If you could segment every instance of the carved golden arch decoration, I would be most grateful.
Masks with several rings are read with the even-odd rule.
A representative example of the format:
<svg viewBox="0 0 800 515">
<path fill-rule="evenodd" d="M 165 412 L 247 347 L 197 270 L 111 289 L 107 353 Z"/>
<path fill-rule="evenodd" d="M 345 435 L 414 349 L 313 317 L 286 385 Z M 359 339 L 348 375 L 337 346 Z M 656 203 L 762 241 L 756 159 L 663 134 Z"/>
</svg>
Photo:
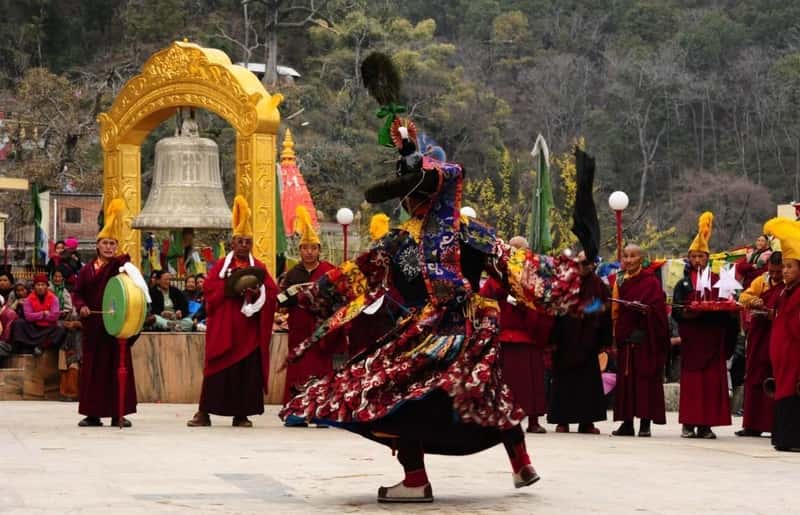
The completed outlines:
<svg viewBox="0 0 800 515">
<path fill-rule="evenodd" d="M 143 66 L 141 73 L 127 82 L 108 111 L 99 115 L 100 138 L 104 153 L 104 201 L 106 205 L 114 198 L 123 198 L 127 206 L 120 242 L 121 250 L 130 254 L 132 260 L 138 267 L 141 256 L 141 231 L 132 229 L 131 222 L 141 211 L 141 144 L 152 130 L 182 107 L 194 107 L 209 110 L 224 118 L 236 131 L 236 193 L 245 196 L 252 208 L 254 233 L 254 255 L 266 264 L 271 273 L 275 273 L 276 244 L 275 240 L 276 136 L 280 121 L 278 106 L 283 98 L 280 94 L 270 95 L 256 77 L 249 70 L 233 64 L 225 53 L 216 49 L 205 48 L 184 41 L 178 42 L 152 55 Z"/>
</svg>

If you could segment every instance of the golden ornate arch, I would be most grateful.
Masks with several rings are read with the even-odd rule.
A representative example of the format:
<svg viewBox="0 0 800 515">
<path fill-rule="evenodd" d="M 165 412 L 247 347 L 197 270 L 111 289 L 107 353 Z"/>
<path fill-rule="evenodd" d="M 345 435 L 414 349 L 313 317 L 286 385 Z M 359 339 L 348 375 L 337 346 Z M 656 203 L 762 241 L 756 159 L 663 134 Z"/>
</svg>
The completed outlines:
<svg viewBox="0 0 800 515">
<path fill-rule="evenodd" d="M 275 270 L 275 219 L 276 137 L 280 121 L 278 106 L 284 98 L 279 94 L 270 95 L 256 77 L 248 69 L 232 64 L 225 52 L 179 41 L 152 55 L 143 66 L 141 73 L 127 82 L 108 111 L 100 114 L 97 119 L 100 124 L 100 138 L 104 153 L 104 198 L 106 204 L 114 198 L 123 198 L 127 206 L 120 243 L 123 252 L 129 253 L 134 264 L 140 265 L 141 251 L 140 231 L 132 229 L 131 222 L 141 211 L 141 144 L 150 132 L 182 107 L 195 107 L 209 110 L 224 118 L 236 131 L 236 193 L 246 196 L 253 212 L 254 255 L 266 264 L 272 274 Z"/>
</svg>

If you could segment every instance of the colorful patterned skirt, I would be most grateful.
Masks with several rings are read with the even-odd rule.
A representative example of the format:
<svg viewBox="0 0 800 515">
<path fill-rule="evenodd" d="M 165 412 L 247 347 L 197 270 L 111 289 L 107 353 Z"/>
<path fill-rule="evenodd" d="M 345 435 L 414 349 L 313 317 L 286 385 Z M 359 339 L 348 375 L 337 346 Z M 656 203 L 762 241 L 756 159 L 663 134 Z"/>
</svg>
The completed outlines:
<svg viewBox="0 0 800 515">
<path fill-rule="evenodd" d="M 495 301 L 473 295 L 466 303 L 437 307 L 430 305 L 398 322 L 389 335 L 333 373 L 307 382 L 299 394 L 290 400 L 280 412 L 280 418 L 290 422 L 304 421 L 341 427 L 392 447 L 398 438 L 419 441 L 426 453 L 453 455 L 471 454 L 500 443 L 500 432 L 518 425 L 526 414 L 514 402 L 510 389 L 501 380 L 500 344 L 498 338 L 498 307 Z"/>
</svg>

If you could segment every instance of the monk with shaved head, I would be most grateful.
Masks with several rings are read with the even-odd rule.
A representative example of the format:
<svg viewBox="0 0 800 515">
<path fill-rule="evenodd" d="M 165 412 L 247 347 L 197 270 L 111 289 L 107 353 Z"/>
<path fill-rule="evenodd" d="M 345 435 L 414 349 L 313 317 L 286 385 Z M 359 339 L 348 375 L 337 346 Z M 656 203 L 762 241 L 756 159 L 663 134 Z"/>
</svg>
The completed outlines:
<svg viewBox="0 0 800 515">
<path fill-rule="evenodd" d="M 639 437 L 651 437 L 651 423 L 666 424 L 664 394 L 662 380 L 669 342 L 668 319 L 665 294 L 659 281 L 651 271 L 643 269 L 643 252 L 639 246 L 630 243 L 622 252 L 622 268 L 613 287 L 613 298 L 617 300 L 614 309 L 615 342 L 618 354 L 617 386 L 615 395 L 614 420 L 623 422 L 612 434 L 616 436 L 634 436 L 634 417 L 640 418 Z"/>
</svg>

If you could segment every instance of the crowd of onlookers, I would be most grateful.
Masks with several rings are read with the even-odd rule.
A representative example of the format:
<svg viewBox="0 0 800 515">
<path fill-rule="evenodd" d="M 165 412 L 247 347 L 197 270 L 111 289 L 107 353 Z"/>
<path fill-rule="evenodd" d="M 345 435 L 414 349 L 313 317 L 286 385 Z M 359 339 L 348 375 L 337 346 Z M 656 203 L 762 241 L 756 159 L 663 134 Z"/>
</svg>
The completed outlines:
<svg viewBox="0 0 800 515">
<path fill-rule="evenodd" d="M 59 349 L 59 368 L 62 373 L 62 396 L 70 400 L 77 397 L 77 378 L 81 357 L 81 323 L 72 298 L 78 275 L 83 265 L 75 239 L 56 242 L 55 252 L 41 271 L 34 273 L 32 279 L 16 280 L 9 266 L 0 267 L 0 363 L 11 354 L 27 354 L 40 355 L 50 348 Z M 152 303 L 144 327 L 144 331 L 205 331 L 205 313 L 203 291 L 205 277 L 202 273 L 184 278 L 182 290 L 176 287 L 171 273 L 158 271 L 150 275 L 150 292 Z"/>
<path fill-rule="evenodd" d="M 149 286 L 152 303 L 145 324 L 144 331 L 173 331 L 184 332 L 205 330 L 205 313 L 203 287 L 205 280 L 205 275 L 201 274 L 185 277 L 183 290 L 173 285 L 173 275 L 167 271 L 153 271 L 150 276 Z"/>
<path fill-rule="evenodd" d="M 504 360 L 504 375 L 519 401 L 530 397 L 529 432 L 544 432 L 538 421 L 538 416 L 547 413 L 549 422 L 557 424 L 557 432 L 569 432 L 569 422 L 578 423 L 578 431 L 597 434 L 593 421 L 605 419 L 608 402 L 603 395 L 611 391 L 619 396 L 613 385 L 606 384 L 606 371 L 616 376 L 617 391 L 627 375 L 637 372 L 629 356 L 622 357 L 610 349 L 610 342 L 601 342 L 606 327 L 610 339 L 611 315 L 604 310 L 594 314 L 587 311 L 579 317 L 566 317 L 553 328 L 582 329 L 574 335 L 568 331 L 556 339 L 563 342 L 585 339 L 586 348 L 606 354 L 608 367 L 588 358 L 586 363 L 591 365 L 585 376 L 592 379 L 584 385 L 570 366 L 564 365 L 569 374 L 557 381 L 559 352 L 535 343 L 542 336 L 537 332 L 548 320 L 531 321 L 524 317 L 520 319 L 522 332 L 530 333 L 532 340 L 522 347 L 542 353 L 542 370 L 534 375 L 527 365 L 515 375 L 510 359 Z M 54 347 L 59 350 L 59 367 L 62 372 L 62 394 L 69 399 L 77 396 L 77 388 L 71 389 L 70 384 L 77 384 L 77 370 L 80 365 L 81 335 L 81 322 L 73 305 L 72 292 L 83 263 L 73 242 L 57 242 L 56 252 L 46 265 L 46 272 L 36 273 L 31 282 L 15 281 L 9 270 L 0 270 L 0 360 L 13 353 L 30 353 L 40 356 L 46 349 Z M 170 271 L 153 271 L 149 278 L 151 302 L 144 326 L 144 331 L 167 331 L 178 332 L 205 331 L 204 274 L 191 275 L 183 278 L 183 289 L 178 288 Z M 666 318 L 669 308 L 682 309 L 687 305 L 683 301 L 668 307 L 664 305 L 664 338 L 669 339 L 668 350 L 649 374 L 655 383 L 680 380 L 683 387 L 689 372 L 681 370 L 682 355 L 688 347 L 681 342 L 680 324 L 690 323 L 693 319 L 674 315 Z M 772 256 L 768 240 L 762 236 L 744 258 L 735 265 L 736 275 L 745 289 L 745 298 L 752 282 L 780 275 L 780 252 Z M 729 376 L 719 380 L 740 392 L 745 382 L 745 353 L 745 339 L 750 340 L 748 333 L 750 310 L 742 313 L 742 332 L 737 322 L 738 345 L 726 345 L 727 352 L 720 358 L 729 362 Z M 305 252 L 301 244 L 302 261 L 283 278 L 280 285 L 285 288 L 291 284 L 290 278 L 296 276 L 294 282 L 307 282 L 315 279 L 314 274 L 327 268 L 320 266 L 319 253 Z M 297 343 L 308 337 L 315 328 L 315 318 L 289 307 L 289 338 Z M 626 283 L 621 280 L 603 286 L 592 263 L 581 262 L 582 283 L 594 282 L 598 284 L 598 292 L 587 293 L 589 299 L 604 298 L 606 305 L 612 289 Z M 332 369 L 332 357 L 319 356 L 320 371 L 295 364 L 287 378 L 287 385 L 301 384 L 311 375 L 320 375 Z M 625 250 L 621 273 L 635 278 L 643 269 L 641 251 L 634 245 Z M 571 410 L 576 406 L 586 404 L 584 411 L 597 411 L 592 415 L 556 416 L 559 405 L 555 384 L 563 390 L 567 387 L 569 400 L 561 403 Z M 690 424 L 684 423 L 684 437 L 715 438 L 711 425 L 726 425 L 724 420 L 713 424 L 696 424 L 699 432 L 689 431 Z M 633 435 L 632 415 L 616 417 L 617 405 L 614 417 L 624 423 L 612 434 L 619 435 Z M 501 341 L 504 334 L 513 332 L 510 316 L 513 309 L 509 308 L 501 318 Z M 751 429 L 745 423 L 745 429 L 736 434 L 757 436 L 770 429 Z M 643 421 L 640 436 L 650 434 L 650 417 L 638 415 Z M 663 393 L 659 387 L 653 397 L 658 408 L 663 412 Z M 608 321 L 595 327 L 591 325 L 593 319 L 601 316 L 609 317 Z M 588 390 L 599 392 L 594 402 L 586 403 Z M 628 340 L 628 346 L 640 345 L 640 352 L 644 352 L 640 340 Z M 741 414 L 741 404 L 734 399 L 731 408 Z M 511 355 L 512 345 L 504 341 L 504 354 Z M 650 289 L 660 292 L 661 286 L 655 279 Z M 706 260 L 697 270 L 707 266 L 708 255 L 707 251 L 693 254 L 703 254 Z M 571 349 L 567 362 L 581 352 Z M 519 385 L 512 384 L 516 375 L 524 379 Z M 692 278 L 693 268 L 687 268 L 687 281 Z M 753 392 L 749 396 L 751 414 L 753 409 Z M 505 294 L 498 294 L 502 306 Z M 725 405 L 724 411 L 729 409 L 726 394 Z M 548 394 L 541 393 L 543 383 Z M 515 361 L 528 363 L 528 358 Z M 655 305 L 644 308 L 655 310 Z M 619 329 L 614 336 L 619 340 Z M 279 329 L 285 321 L 276 324 Z M 543 340 L 552 340 L 552 334 Z M 621 344 L 614 347 L 628 348 Z"/>
</svg>

